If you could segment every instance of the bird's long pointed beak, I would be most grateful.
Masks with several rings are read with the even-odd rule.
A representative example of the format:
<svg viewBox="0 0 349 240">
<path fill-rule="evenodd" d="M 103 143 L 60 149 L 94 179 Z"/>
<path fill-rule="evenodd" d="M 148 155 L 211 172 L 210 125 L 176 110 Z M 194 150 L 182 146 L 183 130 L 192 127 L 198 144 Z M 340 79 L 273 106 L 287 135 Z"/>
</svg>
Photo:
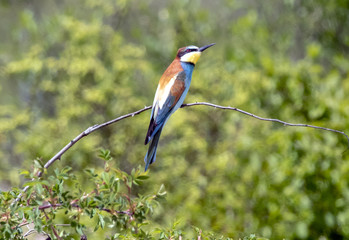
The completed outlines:
<svg viewBox="0 0 349 240">
<path fill-rule="evenodd" d="M 214 43 L 207 45 L 200 48 L 199 49 L 200 52 L 202 52 L 208 48 L 216 44 Z"/>
</svg>

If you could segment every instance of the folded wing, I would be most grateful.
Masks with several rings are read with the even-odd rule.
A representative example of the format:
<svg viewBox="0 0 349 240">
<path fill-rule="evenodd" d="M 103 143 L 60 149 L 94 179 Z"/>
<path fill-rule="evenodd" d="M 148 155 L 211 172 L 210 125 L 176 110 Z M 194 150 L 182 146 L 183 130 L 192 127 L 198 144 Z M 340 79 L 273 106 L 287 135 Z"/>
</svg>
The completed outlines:
<svg viewBox="0 0 349 240">
<path fill-rule="evenodd" d="M 185 89 L 185 72 L 181 71 L 173 76 L 166 84 L 161 85 L 161 80 L 156 92 L 153 104 L 152 112 L 149 126 L 145 141 L 145 145 L 153 138 L 156 133 L 166 122 L 169 116 L 173 113 L 174 107 L 177 103 L 182 95 Z"/>
</svg>

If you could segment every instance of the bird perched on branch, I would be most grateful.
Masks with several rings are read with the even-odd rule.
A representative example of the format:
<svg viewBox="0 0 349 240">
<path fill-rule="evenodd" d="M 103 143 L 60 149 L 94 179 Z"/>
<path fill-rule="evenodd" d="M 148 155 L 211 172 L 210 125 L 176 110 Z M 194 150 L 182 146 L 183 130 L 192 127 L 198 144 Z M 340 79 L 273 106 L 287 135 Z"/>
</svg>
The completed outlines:
<svg viewBox="0 0 349 240">
<path fill-rule="evenodd" d="M 146 172 L 150 164 L 155 163 L 157 148 L 162 129 L 171 115 L 182 105 L 190 86 L 193 70 L 202 52 L 216 43 L 211 44 L 207 45 L 200 48 L 195 46 L 188 46 L 179 49 L 174 60 L 165 71 L 160 79 L 153 103 L 149 127 L 145 140 L 145 144 L 147 144 L 151 141 L 149 148 L 144 160 L 146 164 L 145 169 Z"/>
</svg>

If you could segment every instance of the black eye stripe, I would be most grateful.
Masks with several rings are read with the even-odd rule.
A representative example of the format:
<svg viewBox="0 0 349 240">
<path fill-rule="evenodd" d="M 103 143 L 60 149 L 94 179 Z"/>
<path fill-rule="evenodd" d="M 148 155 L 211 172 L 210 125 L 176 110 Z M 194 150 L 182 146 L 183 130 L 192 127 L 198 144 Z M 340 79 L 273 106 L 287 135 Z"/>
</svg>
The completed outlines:
<svg viewBox="0 0 349 240">
<path fill-rule="evenodd" d="M 181 57 L 186 54 L 191 52 L 195 52 L 199 50 L 198 49 L 192 48 L 189 48 L 185 49 L 181 50 L 183 51 L 178 52 L 178 55 L 176 56 Z"/>
</svg>

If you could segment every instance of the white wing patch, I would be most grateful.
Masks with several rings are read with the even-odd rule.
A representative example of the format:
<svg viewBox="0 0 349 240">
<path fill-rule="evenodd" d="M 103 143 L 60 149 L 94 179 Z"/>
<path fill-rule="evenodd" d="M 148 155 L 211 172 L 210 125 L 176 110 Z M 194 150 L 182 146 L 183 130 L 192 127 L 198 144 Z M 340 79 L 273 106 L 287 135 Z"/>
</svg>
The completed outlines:
<svg viewBox="0 0 349 240">
<path fill-rule="evenodd" d="M 178 75 L 177 73 L 174 77 L 173 76 L 167 85 L 166 85 L 164 89 L 160 90 L 160 84 L 158 85 L 156 93 L 154 99 L 153 103 L 154 113 L 153 115 L 155 119 L 156 117 L 159 109 L 162 109 L 170 93 L 171 89 L 175 82 L 176 78 Z"/>
<path fill-rule="evenodd" d="M 169 96 L 170 94 L 171 89 L 174 84 L 175 81 L 178 75 L 177 73 L 169 82 L 165 87 L 161 95 L 162 96 L 158 96 L 159 98 L 158 97 L 159 103 L 159 108 L 162 109 L 164 104 Z"/>
</svg>

